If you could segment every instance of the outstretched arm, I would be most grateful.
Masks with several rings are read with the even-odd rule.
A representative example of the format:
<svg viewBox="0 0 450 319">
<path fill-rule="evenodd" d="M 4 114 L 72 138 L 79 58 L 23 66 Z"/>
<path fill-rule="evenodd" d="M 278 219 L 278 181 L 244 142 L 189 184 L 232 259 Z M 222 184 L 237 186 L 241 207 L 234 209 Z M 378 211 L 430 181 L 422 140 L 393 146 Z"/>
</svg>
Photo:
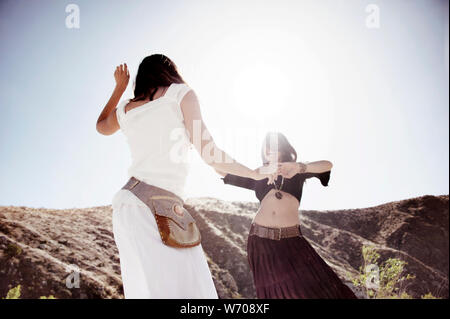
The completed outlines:
<svg viewBox="0 0 450 319">
<path fill-rule="evenodd" d="M 224 177 L 220 179 L 225 183 L 223 184 L 228 184 L 252 190 L 254 190 L 255 186 L 255 180 L 250 178 L 242 177 L 237 175 L 229 174 L 223 172 L 217 169 L 215 169 L 217 173 Z"/>
<path fill-rule="evenodd" d="M 186 128 L 190 135 L 190 140 L 205 163 L 212 167 L 217 171 L 228 174 L 232 174 L 256 180 L 268 178 L 268 184 L 273 182 L 275 172 L 272 174 L 263 174 L 258 171 L 260 170 L 253 170 L 243 165 L 236 161 L 216 145 L 214 140 L 208 130 L 202 118 L 198 99 L 194 91 L 190 90 L 183 98 L 180 104 L 184 118 Z"/>
<path fill-rule="evenodd" d="M 215 170 L 218 174 L 222 176 L 226 176 L 227 173 L 226 173 L 215 168 Z"/>
<path fill-rule="evenodd" d="M 318 178 L 323 186 L 328 186 L 330 178 L 332 163 L 328 161 L 322 160 L 323 161 L 310 162 L 288 162 L 280 163 L 278 170 L 281 175 L 288 178 L 292 178 L 294 175 L 299 174 L 305 180 L 314 177 Z"/>
<path fill-rule="evenodd" d="M 225 183 L 223 184 L 229 184 L 231 185 L 249 189 L 254 191 L 255 187 L 255 180 L 251 178 L 248 178 L 236 175 L 230 174 L 225 173 L 217 169 L 215 169 L 217 173 L 224 177 L 220 179 Z"/>
<path fill-rule="evenodd" d="M 226 174 L 221 180 L 225 183 L 223 184 L 228 184 L 252 190 L 255 190 L 256 181 L 253 179 L 231 174 Z"/>
<path fill-rule="evenodd" d="M 116 85 L 112 94 L 109 100 L 100 115 L 97 121 L 96 128 L 99 133 L 105 135 L 110 135 L 114 133 L 121 128 L 117 120 L 116 109 L 117 105 L 127 86 L 128 82 L 130 76 L 126 64 L 122 65 L 122 64 L 116 68 L 114 75 L 116 81 Z"/>
<path fill-rule="evenodd" d="M 333 165 L 330 161 L 324 160 L 312 162 L 283 162 L 278 164 L 278 173 L 286 178 L 292 178 L 295 174 L 310 173 L 314 173 L 318 174 L 327 172 L 332 170 Z"/>
</svg>

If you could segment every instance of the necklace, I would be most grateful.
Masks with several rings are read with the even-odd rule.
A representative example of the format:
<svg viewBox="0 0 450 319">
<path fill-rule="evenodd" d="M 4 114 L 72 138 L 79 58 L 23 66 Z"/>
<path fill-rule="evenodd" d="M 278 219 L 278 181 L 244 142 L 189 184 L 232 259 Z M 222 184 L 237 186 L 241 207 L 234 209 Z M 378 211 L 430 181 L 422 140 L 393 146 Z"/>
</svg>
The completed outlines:
<svg viewBox="0 0 450 319">
<path fill-rule="evenodd" d="M 275 188 L 277 191 L 275 194 L 276 198 L 281 200 L 283 196 L 281 192 L 280 192 L 282 188 L 284 182 L 284 178 L 282 175 L 282 180 L 279 188 L 278 189 L 275 179 L 274 182 Z"/>
</svg>

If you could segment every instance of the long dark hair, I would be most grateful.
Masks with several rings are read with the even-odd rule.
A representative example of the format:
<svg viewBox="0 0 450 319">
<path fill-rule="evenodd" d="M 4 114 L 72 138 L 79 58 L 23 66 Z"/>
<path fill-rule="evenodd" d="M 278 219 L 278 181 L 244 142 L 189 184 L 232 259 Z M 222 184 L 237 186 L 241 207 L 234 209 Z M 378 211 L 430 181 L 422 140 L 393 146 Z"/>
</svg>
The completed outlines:
<svg viewBox="0 0 450 319">
<path fill-rule="evenodd" d="M 295 150 L 284 135 L 279 132 L 268 132 L 265 137 L 261 149 L 261 155 L 264 166 L 268 164 L 268 162 L 264 153 L 264 145 L 266 149 L 270 149 L 270 147 L 277 147 L 278 151 L 280 154 L 279 162 L 296 162 L 297 158 L 297 154 Z M 272 141 L 273 145 L 270 145 Z"/>
<path fill-rule="evenodd" d="M 147 99 L 153 100 L 154 95 L 158 89 L 158 87 L 164 86 L 168 86 L 173 83 L 185 83 L 185 82 L 179 73 L 177 68 L 173 61 L 164 55 L 162 54 L 154 54 L 144 58 L 139 66 L 135 81 L 134 98 L 130 101 L 138 101 Z"/>
</svg>

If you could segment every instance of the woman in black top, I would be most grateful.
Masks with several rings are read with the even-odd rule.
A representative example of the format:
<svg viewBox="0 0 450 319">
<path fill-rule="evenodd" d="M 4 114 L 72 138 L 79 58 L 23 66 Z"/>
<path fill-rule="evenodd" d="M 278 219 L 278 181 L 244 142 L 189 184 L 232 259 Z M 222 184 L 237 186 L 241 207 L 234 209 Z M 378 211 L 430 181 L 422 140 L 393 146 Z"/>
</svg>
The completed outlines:
<svg viewBox="0 0 450 319">
<path fill-rule="evenodd" d="M 301 234 L 300 228 L 299 211 L 303 185 L 306 179 L 313 177 L 318 178 L 323 186 L 328 186 L 332 165 L 330 161 L 319 161 L 307 163 L 296 162 L 297 156 L 296 152 L 283 134 L 271 132 L 267 134 L 263 143 L 261 155 L 264 165 L 260 168 L 269 171 L 277 170 L 279 174 L 273 184 L 267 184 L 267 179 L 257 180 L 216 171 L 222 175 L 224 183 L 253 190 L 260 202 L 260 206 L 255 217 L 252 222 L 247 243 L 248 260 L 253 276 L 257 298 L 312 298 L 316 299 L 329 298 L 356 298 L 351 289 L 344 284 Z"/>
</svg>

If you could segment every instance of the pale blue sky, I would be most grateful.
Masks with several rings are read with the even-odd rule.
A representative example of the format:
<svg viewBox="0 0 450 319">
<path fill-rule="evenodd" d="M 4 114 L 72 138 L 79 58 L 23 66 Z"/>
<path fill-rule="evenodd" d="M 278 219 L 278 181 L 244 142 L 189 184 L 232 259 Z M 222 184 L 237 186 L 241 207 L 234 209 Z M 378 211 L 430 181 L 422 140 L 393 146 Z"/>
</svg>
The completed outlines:
<svg viewBox="0 0 450 319">
<path fill-rule="evenodd" d="M 317 179 L 304 186 L 301 209 L 340 209 L 365 207 L 427 194 L 438 195 L 449 193 L 448 1 L 413 0 L 367 1 L 249 1 L 29 1 L 0 1 L 0 108 L 0 205 L 9 205 L 54 208 L 86 207 L 110 204 L 112 196 L 126 181 L 130 157 L 123 133 L 105 136 L 96 132 L 95 123 L 114 86 L 113 72 L 116 65 L 127 61 L 132 78 L 123 98 L 132 97 L 132 86 L 138 65 L 145 56 L 154 53 L 164 53 L 174 60 L 183 76 L 200 97 L 204 118 L 216 142 L 237 159 L 252 168 L 260 166 L 259 149 L 264 132 L 276 128 L 285 134 L 297 150 L 300 160 L 310 161 L 326 159 L 334 163 L 329 187 L 322 187 Z M 189 196 L 210 196 L 228 200 L 257 200 L 252 192 L 223 184 L 216 173 L 200 161 L 195 155 L 187 185 Z M 65 8 L 71 2 L 80 7 L 80 29 L 67 29 Z M 371 3 L 378 5 L 380 14 L 380 28 L 367 28 L 365 7 Z"/>
</svg>

